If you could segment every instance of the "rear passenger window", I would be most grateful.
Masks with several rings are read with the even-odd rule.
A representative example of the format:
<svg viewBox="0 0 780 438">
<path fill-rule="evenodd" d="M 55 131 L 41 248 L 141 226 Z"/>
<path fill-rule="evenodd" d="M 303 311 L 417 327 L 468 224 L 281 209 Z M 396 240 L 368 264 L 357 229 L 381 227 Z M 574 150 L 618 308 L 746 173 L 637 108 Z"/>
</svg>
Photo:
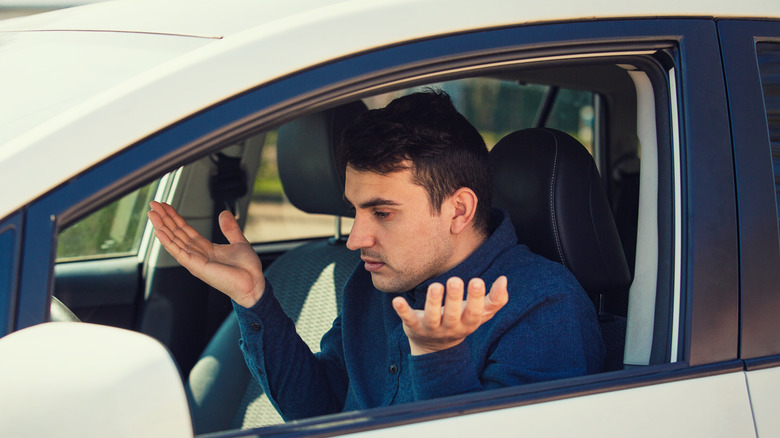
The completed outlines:
<svg viewBox="0 0 780 438">
<path fill-rule="evenodd" d="M 594 126 L 595 113 L 594 115 L 594 100 L 596 97 L 593 92 L 567 89 L 560 89 L 556 97 L 554 105 L 544 126 L 560 130 L 568 133 L 580 141 L 588 150 L 593 156 L 594 152 L 593 146 Z"/>
<path fill-rule="evenodd" d="M 774 177 L 779 230 L 780 230 L 780 43 L 758 43 L 757 47 L 759 68 L 761 77 L 768 126 Z"/>
<path fill-rule="evenodd" d="M 502 137 L 514 131 L 531 127 L 545 126 L 563 131 L 576 138 L 593 154 L 594 109 L 593 105 L 595 93 L 588 91 L 582 91 L 541 84 L 489 78 L 470 78 L 436 83 L 421 87 L 406 89 L 371 97 L 364 100 L 369 108 L 382 108 L 395 98 L 428 88 L 441 89 L 449 94 L 458 110 L 479 130 L 490 150 Z"/>
</svg>

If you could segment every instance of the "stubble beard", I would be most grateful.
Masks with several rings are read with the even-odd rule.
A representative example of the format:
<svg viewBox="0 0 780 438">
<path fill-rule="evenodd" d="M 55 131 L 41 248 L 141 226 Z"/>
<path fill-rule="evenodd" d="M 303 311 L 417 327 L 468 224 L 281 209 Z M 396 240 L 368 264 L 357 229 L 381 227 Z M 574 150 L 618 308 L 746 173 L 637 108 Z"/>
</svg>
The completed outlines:
<svg viewBox="0 0 780 438">
<path fill-rule="evenodd" d="M 444 273 L 443 268 L 454 250 L 446 243 L 440 240 L 428 257 L 423 257 L 424 263 L 410 263 L 408 268 L 397 269 L 394 265 L 392 265 L 380 254 L 370 251 L 361 251 L 361 254 L 373 259 L 378 260 L 385 264 L 383 270 L 391 272 L 376 273 L 371 272 L 372 283 L 377 290 L 387 293 L 402 293 L 412 289 L 424 282 L 440 274 Z"/>
</svg>

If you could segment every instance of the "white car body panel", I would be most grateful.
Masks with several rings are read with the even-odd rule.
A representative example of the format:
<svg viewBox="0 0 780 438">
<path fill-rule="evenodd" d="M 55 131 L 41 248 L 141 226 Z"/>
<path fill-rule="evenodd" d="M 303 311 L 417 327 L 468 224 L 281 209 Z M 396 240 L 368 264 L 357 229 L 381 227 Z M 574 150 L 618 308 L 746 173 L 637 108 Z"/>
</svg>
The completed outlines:
<svg viewBox="0 0 780 438">
<path fill-rule="evenodd" d="M 540 437 L 560 437 L 569 436 L 601 438 L 606 437 L 730 437 L 743 437 L 756 436 L 744 372 L 726 374 L 654 385 L 492 411 L 364 432 L 355 436 L 365 437 L 431 436 L 462 437 L 489 436 L 493 438 L 525 436 Z"/>
<path fill-rule="evenodd" d="M 112 52 L 118 62 L 99 69 L 57 70 L 42 89 L 69 86 L 67 95 L 47 106 L 47 95 L 37 97 L 44 105 L 13 106 L 14 99 L 0 100 L 0 184 L 5 188 L 0 199 L 0 219 L 94 165 L 167 126 L 237 94 L 301 70 L 347 56 L 401 42 L 478 29 L 533 23 L 625 17 L 780 17 L 780 2 L 774 0 L 739 2 L 662 0 L 655 2 L 588 3 L 571 0 L 523 5 L 507 0 L 417 0 L 260 2 L 249 0 L 223 2 L 130 0 L 105 3 L 0 23 L 0 80 L 17 99 L 35 91 L 29 65 L 44 71 L 51 60 L 35 49 L 4 58 L 4 42 L 13 40 L 62 46 L 63 66 L 85 45 L 106 46 L 83 56 L 105 65 L 105 54 Z M 483 436 L 488 428 L 491 437 L 526 435 L 537 436 L 755 436 L 779 430 L 780 369 L 767 369 L 718 375 L 651 385 L 363 432 L 364 436 L 430 435 Z M 179 410 L 166 417 L 172 420 L 169 436 L 191 436 L 191 430 L 178 428 L 189 412 Z M 80 385 L 96 376 L 75 368 L 58 371 Z M 24 399 L 24 387 L 0 388 L 8 398 Z M 55 424 L 73 414 L 66 409 L 45 420 Z M 46 369 L 2 370 L 46 377 Z M 84 340 L 66 330 L 84 346 L 104 344 L 97 338 Z M 36 398 L 34 408 L 17 406 L 31 415 L 39 414 L 41 400 Z M 144 419 L 105 414 L 105 418 L 126 418 L 147 427 Z M 94 402 L 94 412 L 111 407 L 98 397 Z M 171 391 L 176 400 L 161 408 L 181 405 L 183 394 Z M 111 436 L 110 430 L 97 426 L 90 431 Z M 147 387 L 116 390 L 154 392 Z M 17 113 L 29 115 L 30 119 L 14 120 Z M 47 355 L 43 355 L 38 361 L 45 368 Z M 21 426 L 34 420 L 19 417 Z M 0 342 L 15 340 L 12 334 Z"/>
<path fill-rule="evenodd" d="M 780 399 L 780 368 L 771 368 L 753 371 L 746 373 L 749 392 L 753 411 L 755 418 L 755 423 L 757 434 L 762 437 L 773 436 L 780 431 Z"/>
<path fill-rule="evenodd" d="M 204 36 L 221 39 L 144 71 L 57 114 L 0 145 L 0 186 L 18 188 L 7 193 L 0 204 L 0 218 L 8 214 L 78 173 L 166 126 L 229 97 L 287 74 L 337 58 L 399 42 L 456 32 L 525 23 L 590 18 L 675 16 L 702 16 L 702 9 L 710 12 L 706 15 L 752 17 L 780 16 L 780 3 L 770 0 L 734 4 L 723 0 L 715 2 L 685 2 L 670 0 L 640 4 L 622 3 L 542 2 L 528 7 L 506 0 L 484 2 L 428 0 L 391 0 L 370 2 L 350 1 L 323 3 L 302 2 L 273 4 L 242 1 L 213 3 L 206 1 L 160 3 L 140 0 L 102 3 L 58 12 L 47 16 L 25 18 L 0 24 L 0 39 L 16 32 L 47 31 L 55 40 L 60 32 L 87 30 L 99 38 L 102 31 L 152 34 Z M 150 42 L 137 42 L 133 49 L 147 50 L 155 45 L 153 38 Z M 23 171 L 30 161 L 40 165 L 34 175 Z M 0 83 L 10 83 L 3 72 L 0 56 Z M 256 25 L 248 29 L 246 17 L 256 17 Z M 233 15 L 226 12 L 239 9 L 240 13 Z"/>
</svg>

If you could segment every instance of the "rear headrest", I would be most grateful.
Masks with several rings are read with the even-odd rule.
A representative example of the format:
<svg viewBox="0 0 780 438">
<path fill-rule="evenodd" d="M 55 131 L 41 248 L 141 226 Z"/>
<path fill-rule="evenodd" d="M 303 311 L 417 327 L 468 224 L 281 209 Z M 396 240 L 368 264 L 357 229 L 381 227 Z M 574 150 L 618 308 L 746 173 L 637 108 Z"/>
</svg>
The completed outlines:
<svg viewBox="0 0 780 438">
<path fill-rule="evenodd" d="M 343 129 L 367 108 L 360 100 L 312 114 L 306 115 L 280 127 L 277 142 L 277 159 L 280 178 L 286 195 L 293 205 L 305 212 L 343 216 L 352 216 L 343 199 L 345 174 L 338 168 L 336 155 Z"/>
<path fill-rule="evenodd" d="M 494 174 L 494 205 L 508 210 L 517 233 L 519 242 L 528 245 L 531 250 L 549 259 L 560 262 L 570 270 L 589 294 L 594 295 L 624 289 L 630 285 L 630 275 L 616 226 L 595 164 L 590 154 L 578 141 L 563 132 L 546 128 L 532 128 L 511 133 L 499 141 L 489 154 Z"/>
</svg>

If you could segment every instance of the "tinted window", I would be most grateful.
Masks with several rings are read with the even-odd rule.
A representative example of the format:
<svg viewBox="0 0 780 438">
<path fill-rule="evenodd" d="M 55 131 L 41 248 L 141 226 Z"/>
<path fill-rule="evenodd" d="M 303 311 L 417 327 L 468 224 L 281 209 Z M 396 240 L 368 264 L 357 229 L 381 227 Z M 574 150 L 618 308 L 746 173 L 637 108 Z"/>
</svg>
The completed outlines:
<svg viewBox="0 0 780 438">
<path fill-rule="evenodd" d="M 775 185 L 776 203 L 778 214 L 778 222 L 780 226 L 780 43 L 759 43 L 757 47 L 758 53 L 758 59 L 768 125 Z"/>
<path fill-rule="evenodd" d="M 16 280 L 15 271 L 18 267 L 18 228 L 12 223 L 0 227 L 0 307 L 6 303 L 11 303 Z M 7 309 L 0 308 L 0 336 L 5 335 L 10 328 L 9 324 L 12 322 L 12 310 L 10 305 Z"/>
</svg>

